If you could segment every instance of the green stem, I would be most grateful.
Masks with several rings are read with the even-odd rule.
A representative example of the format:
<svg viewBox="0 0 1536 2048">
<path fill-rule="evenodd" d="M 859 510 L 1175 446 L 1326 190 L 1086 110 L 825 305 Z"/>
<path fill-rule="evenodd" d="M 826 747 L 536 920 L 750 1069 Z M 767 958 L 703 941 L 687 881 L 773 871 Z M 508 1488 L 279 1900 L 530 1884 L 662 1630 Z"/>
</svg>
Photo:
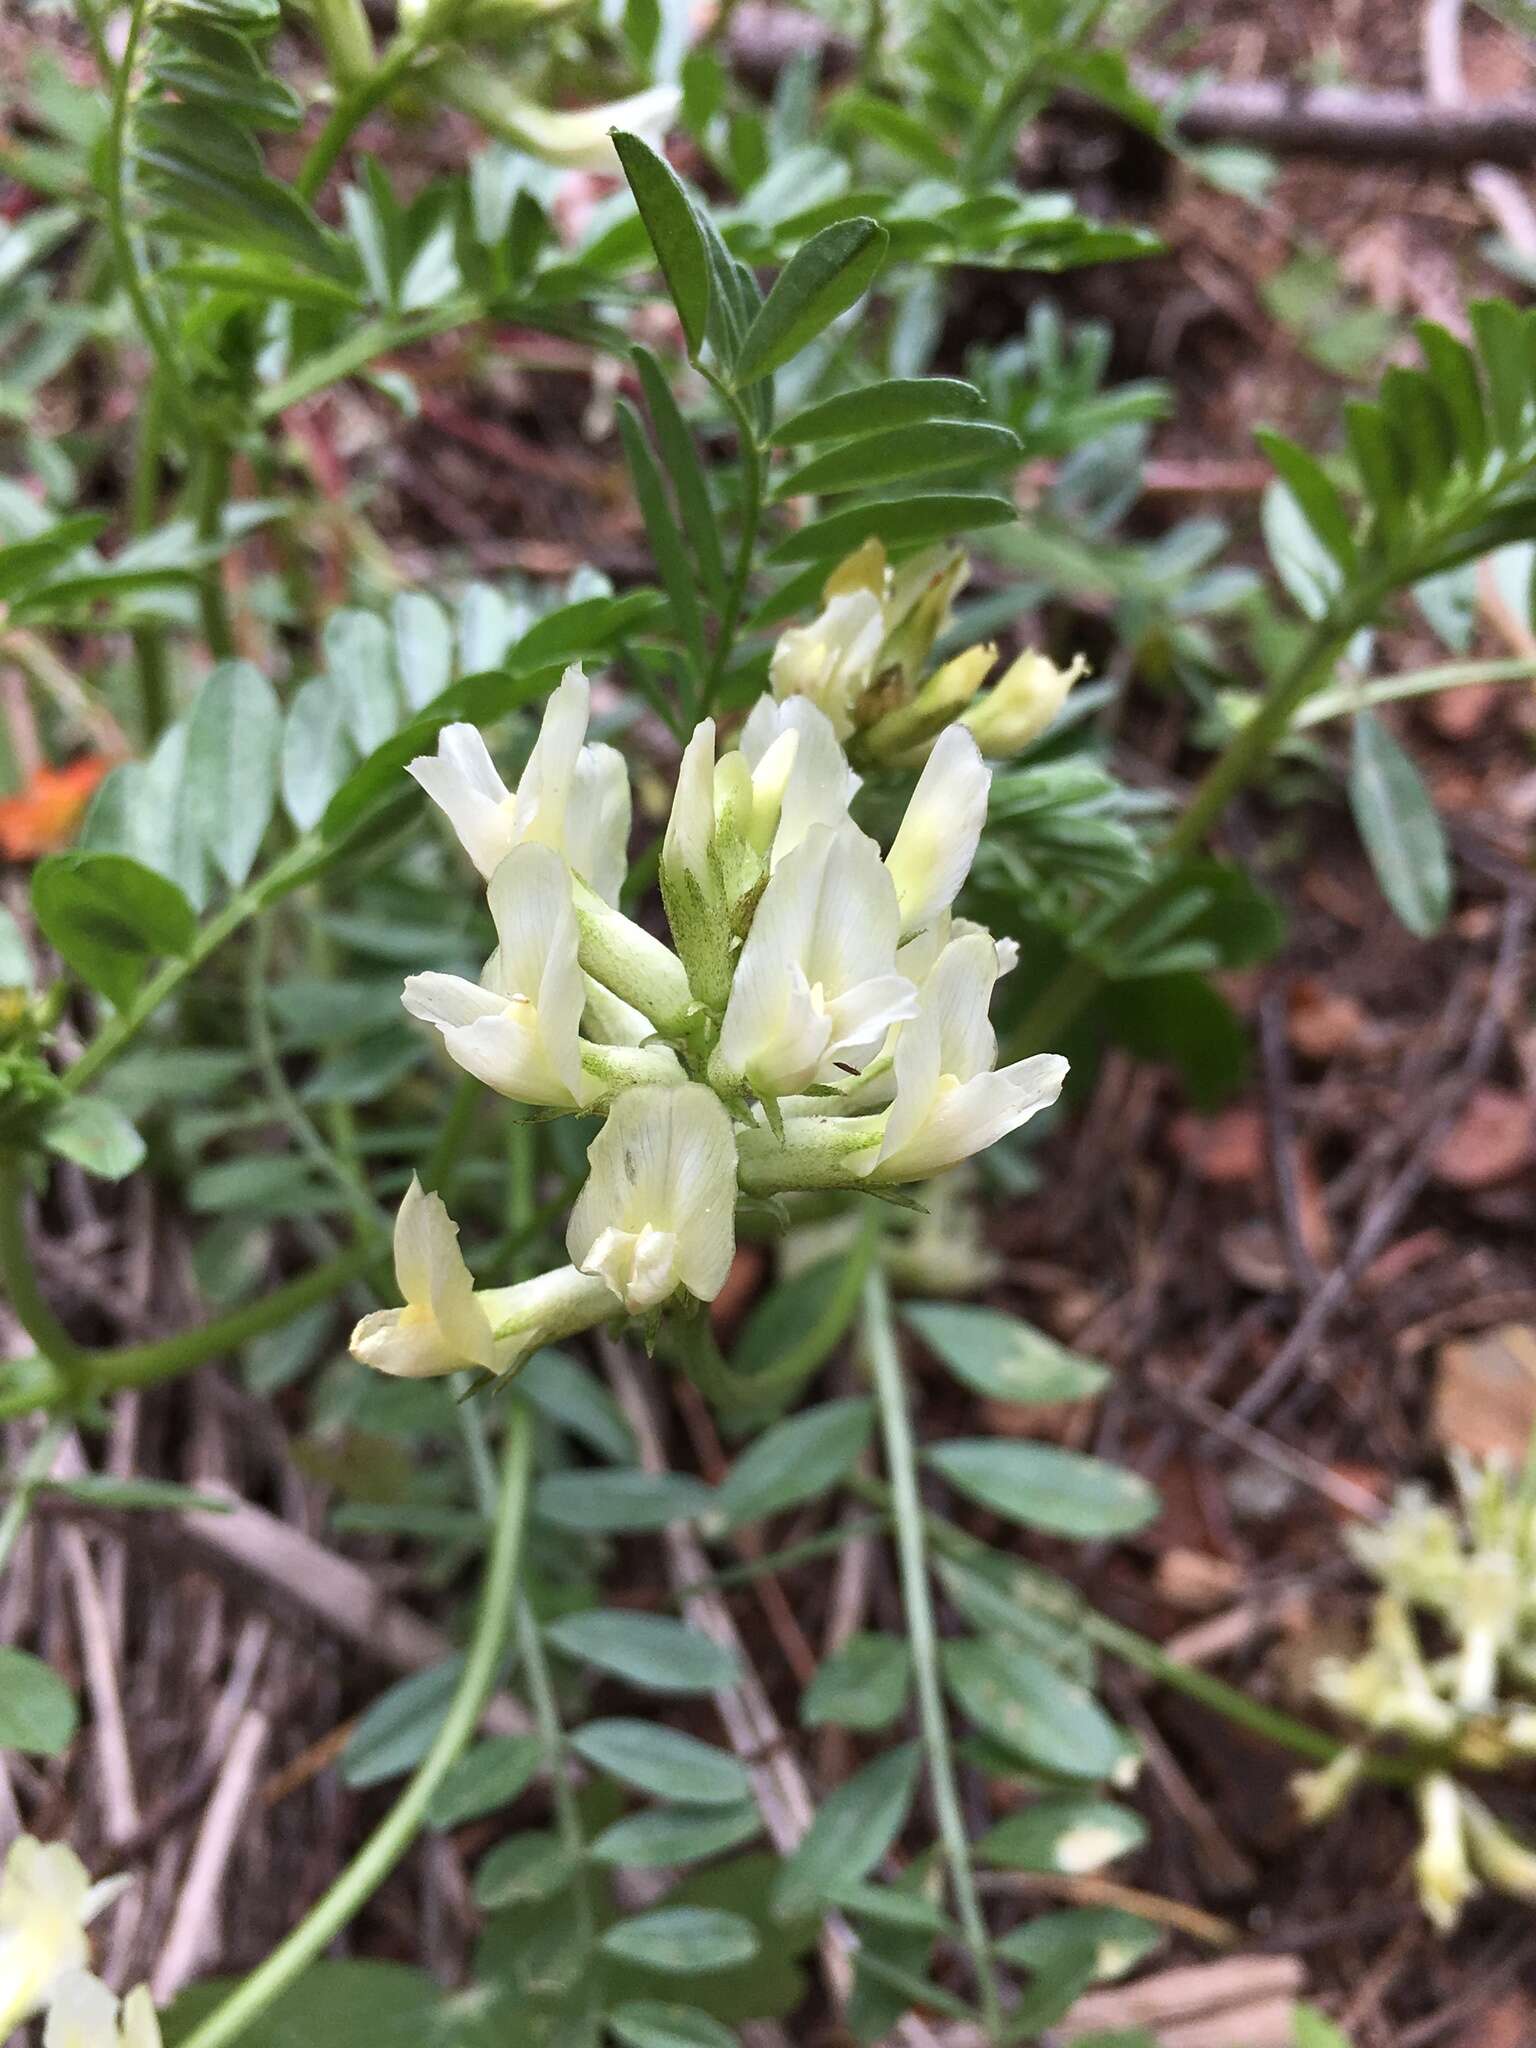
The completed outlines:
<svg viewBox="0 0 1536 2048">
<path fill-rule="evenodd" d="M 4 1570 L 25 1523 L 37 1485 L 47 1475 L 69 1426 L 60 1421 L 45 1427 L 32 1447 L 14 1483 L 14 1491 L 0 1520 L 0 1574 Z"/>
<path fill-rule="evenodd" d="M 377 1240 L 367 1240 L 354 1245 L 283 1286 L 214 1320 L 143 1345 L 85 1353 L 85 1393 L 92 1397 L 158 1383 L 236 1349 L 340 1293 L 378 1257 Z M 0 1394 L 0 1422 L 56 1405 L 67 1397 L 70 1387 L 50 1356 L 47 1361 L 51 1375 L 48 1380 L 29 1380 L 25 1386 Z"/>
<path fill-rule="evenodd" d="M 917 1488 L 916 1456 L 904 1377 L 896 1343 L 886 1282 L 877 1264 L 865 1281 L 864 1341 L 877 1393 L 894 1512 L 904 1608 L 913 1662 L 926 1762 L 939 1830 L 961 1926 L 974 1965 L 985 2035 L 993 2044 L 1002 2040 L 1003 2016 L 990 1958 L 990 1944 L 971 1865 L 968 1841 L 960 1805 L 939 1668 L 938 1643 L 929 1583 L 923 1515 Z"/>
<path fill-rule="evenodd" d="M 728 584 L 715 647 L 701 702 L 701 714 L 707 716 L 718 692 L 734 647 L 756 549 L 766 481 L 766 455 L 740 397 L 708 367 L 701 364 L 697 366 L 733 415 L 743 468 L 742 525 L 736 558 Z"/>
<path fill-rule="evenodd" d="M 434 1792 L 471 1739 L 491 1691 L 505 1645 L 509 1612 L 516 1598 L 531 1471 L 531 1430 L 527 1408 L 515 1398 L 509 1403 L 494 1530 L 474 1633 L 449 1713 L 431 1749 L 389 1814 L 292 1934 L 185 2039 L 181 2048 L 224 2048 L 241 2037 L 353 1919 L 406 1852 L 424 1820 Z"/>
<path fill-rule="evenodd" d="M 1407 675 L 1369 679 L 1318 692 L 1306 703 L 1293 721 L 1293 730 L 1301 731 L 1365 708 L 1460 688 L 1528 682 L 1536 677 L 1536 663 L 1526 656 L 1503 659 L 1447 664 L 1411 672 Z"/>
<path fill-rule="evenodd" d="M 78 1092 L 121 1052 L 154 1013 L 229 937 L 260 911 L 307 879 L 319 862 L 338 848 L 324 846 L 317 833 L 305 834 L 280 860 L 240 891 L 200 929 L 187 953 L 166 963 L 131 1002 L 97 1033 L 80 1057 L 61 1077 L 67 1092 Z"/>
<path fill-rule="evenodd" d="M 155 357 L 164 392 L 185 425 L 196 429 L 196 408 L 177 361 L 175 350 L 147 293 L 127 217 L 125 169 L 127 130 L 131 107 L 133 76 L 149 11 L 150 0 L 133 0 L 126 39 L 113 83 L 103 176 L 107 223 L 118 278 L 128 296 L 143 337 Z"/>
<path fill-rule="evenodd" d="M 382 316 L 365 323 L 328 350 L 307 360 L 286 378 L 262 391 L 255 404 L 255 418 L 264 422 L 362 368 L 381 355 L 464 324 L 477 316 L 481 309 L 476 300 L 452 299 L 438 307 L 405 317 Z"/>
<path fill-rule="evenodd" d="M 229 490 L 231 452 L 227 440 L 205 429 L 197 458 L 192 491 L 192 513 L 199 542 L 216 542 L 221 534 L 222 517 Z M 199 601 L 204 640 L 216 661 L 230 659 L 236 651 L 223 579 L 222 559 L 215 558 L 198 571 Z"/>
<path fill-rule="evenodd" d="M 301 198 L 312 202 L 359 125 L 396 90 L 418 55 L 423 42 L 419 27 L 400 33 L 370 73 L 341 93 L 299 172 L 295 188 Z"/>
<path fill-rule="evenodd" d="M 26 1156 L 9 1150 L 0 1153 L 0 1279 L 11 1310 L 40 1353 L 50 1361 L 58 1375 L 66 1399 L 74 1406 L 86 1395 L 90 1357 L 65 1329 L 39 1289 L 25 1224 L 25 1207 L 28 1189 Z"/>
<path fill-rule="evenodd" d="M 130 524 L 134 535 L 143 535 L 153 528 L 158 513 L 161 454 L 165 421 L 164 379 L 157 371 L 146 392 L 135 445 L 134 464 L 130 487 Z M 142 735 L 147 747 L 152 747 L 170 719 L 170 698 L 166 633 L 161 625 L 149 623 L 135 627 L 132 635 L 139 689 Z"/>
</svg>

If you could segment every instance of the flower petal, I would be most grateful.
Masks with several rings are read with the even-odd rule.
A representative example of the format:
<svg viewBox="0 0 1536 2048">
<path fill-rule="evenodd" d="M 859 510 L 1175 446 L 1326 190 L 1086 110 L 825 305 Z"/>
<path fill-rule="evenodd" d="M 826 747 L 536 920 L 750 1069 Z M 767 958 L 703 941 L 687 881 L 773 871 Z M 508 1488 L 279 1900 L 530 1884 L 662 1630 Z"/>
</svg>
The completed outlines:
<svg viewBox="0 0 1536 2048">
<path fill-rule="evenodd" d="M 972 865 L 986 815 L 990 775 L 974 739 L 962 726 L 950 726 L 941 734 L 923 770 L 886 861 L 900 904 L 902 932 L 916 932 L 951 905 Z"/>
<path fill-rule="evenodd" d="M 514 842 L 512 799 L 477 728 L 465 722 L 445 726 L 438 734 L 437 754 L 413 759 L 406 769 L 447 817 L 457 836 L 482 876 L 488 879 Z"/>
</svg>

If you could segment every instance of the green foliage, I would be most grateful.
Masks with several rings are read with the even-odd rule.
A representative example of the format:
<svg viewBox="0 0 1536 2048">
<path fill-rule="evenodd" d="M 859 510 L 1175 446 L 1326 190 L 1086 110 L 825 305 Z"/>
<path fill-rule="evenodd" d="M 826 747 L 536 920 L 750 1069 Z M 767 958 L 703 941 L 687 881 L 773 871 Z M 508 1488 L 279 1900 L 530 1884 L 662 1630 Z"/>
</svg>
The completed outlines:
<svg viewBox="0 0 1536 2048">
<path fill-rule="evenodd" d="M 0 1645 L 0 1747 L 14 1749 L 26 1755 L 53 1757 L 60 1755 L 68 1748 L 80 1719 L 74 1696 L 61 1678 L 42 1660 L 18 1649 Z"/>
</svg>

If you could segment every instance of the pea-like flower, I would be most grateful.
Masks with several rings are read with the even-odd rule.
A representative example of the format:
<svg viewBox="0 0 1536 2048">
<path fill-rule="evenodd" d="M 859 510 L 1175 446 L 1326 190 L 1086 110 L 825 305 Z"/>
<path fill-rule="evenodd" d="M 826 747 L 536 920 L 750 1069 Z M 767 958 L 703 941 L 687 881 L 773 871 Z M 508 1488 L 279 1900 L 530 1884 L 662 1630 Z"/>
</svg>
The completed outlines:
<svg viewBox="0 0 1536 2048">
<path fill-rule="evenodd" d="M 530 842 L 556 849 L 575 873 L 609 904 L 616 903 L 626 868 L 632 801 L 623 757 L 611 746 L 585 743 L 590 713 L 590 689 L 581 666 L 571 666 L 546 703 L 539 735 L 514 793 L 507 788 L 477 727 L 462 722 L 444 727 L 438 736 L 437 754 L 415 758 L 406 769 L 445 814 L 466 851 L 487 882 L 514 847 Z"/>
<path fill-rule="evenodd" d="M 902 934 L 916 933 L 950 908 L 969 873 L 986 816 L 991 777 L 973 737 L 961 727 L 951 726 L 940 736 L 924 766 L 885 863 L 897 890 Z"/>
<path fill-rule="evenodd" d="M 862 587 L 831 595 L 822 612 L 806 626 L 786 630 L 777 643 L 770 661 L 770 680 L 776 698 L 805 697 L 827 717 L 837 738 L 844 741 L 854 733 L 856 709 L 873 682 L 886 631 L 884 609 L 878 596 Z"/>
<path fill-rule="evenodd" d="M 438 971 L 414 975 L 406 980 L 402 1000 L 411 1015 L 436 1027 L 454 1061 L 497 1092 L 528 1104 L 566 1110 L 586 1108 L 639 1081 L 681 1079 L 681 1070 L 668 1048 L 590 1043 L 581 1037 L 582 1018 L 590 997 L 582 969 L 571 873 L 551 847 L 530 843 L 517 848 L 503 860 L 491 879 L 488 900 L 499 943 L 479 984 Z"/>
<path fill-rule="evenodd" d="M 42 2048 L 162 2048 L 158 2017 L 148 1988 L 140 1984 L 121 2001 L 97 1977 L 79 1970 L 62 1979 L 49 2006 Z"/>
<path fill-rule="evenodd" d="M 1058 1099 L 1067 1073 L 1067 1062 L 1058 1055 L 1038 1054 L 997 1070 L 997 1041 L 987 1011 L 999 968 L 997 946 L 988 933 L 976 931 L 951 939 L 923 984 L 917 1018 L 901 1027 L 894 1052 L 895 1092 L 869 1178 L 872 1183 L 908 1183 L 942 1172 L 998 1141 Z"/>
<path fill-rule="evenodd" d="M 798 1093 L 813 1084 L 837 1080 L 839 1065 L 857 1069 L 880 1048 L 891 1025 L 916 1013 L 916 990 L 894 965 L 901 917 L 895 887 L 874 843 L 849 821 L 836 829 L 818 826 L 772 872 L 740 953 L 710 1075 L 731 1091 L 745 1084 L 769 1099 Z"/>
<path fill-rule="evenodd" d="M 84 1970 L 90 1957 L 85 1929 L 120 1892 L 128 1881 L 117 1877 L 93 1884 L 80 1859 L 65 1845 L 22 1835 L 11 1844 L 0 1879 L 0 2041 L 47 2005 L 68 1975 Z"/>
<path fill-rule="evenodd" d="M 458 1231 L 439 1195 L 425 1192 L 414 1175 L 396 1217 L 393 1243 L 396 1280 L 405 1306 L 372 1312 L 358 1323 L 350 1340 L 353 1356 L 385 1373 L 405 1378 L 432 1377 L 473 1365 L 493 1370 L 497 1355 L 491 1320 L 459 1248 Z"/>
<path fill-rule="evenodd" d="M 662 1305 L 681 1287 L 701 1301 L 711 1301 L 723 1285 L 734 1254 L 736 1151 L 730 1117 L 712 1090 L 695 1083 L 678 1087 L 634 1089 L 619 1099 L 589 1150 L 589 1178 L 575 1204 L 567 1233 L 567 1249 L 580 1272 L 600 1278 L 631 1314 L 642 1315 Z"/>
</svg>

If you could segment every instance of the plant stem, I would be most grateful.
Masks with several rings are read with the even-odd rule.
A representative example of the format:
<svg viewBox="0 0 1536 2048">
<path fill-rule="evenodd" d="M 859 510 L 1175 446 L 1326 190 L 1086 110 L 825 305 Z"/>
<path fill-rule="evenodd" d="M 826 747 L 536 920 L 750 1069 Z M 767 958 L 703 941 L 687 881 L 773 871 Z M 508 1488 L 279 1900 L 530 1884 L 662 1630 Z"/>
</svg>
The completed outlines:
<svg viewBox="0 0 1536 2048">
<path fill-rule="evenodd" d="M 23 1329 L 57 1372 L 65 1399 L 73 1406 L 86 1396 L 89 1372 L 89 1356 L 58 1320 L 39 1288 L 26 1231 L 27 1162 L 23 1154 L 6 1149 L 0 1152 L 0 1278 L 10 1307 Z"/>
<path fill-rule="evenodd" d="M 96 1034 L 79 1059 L 61 1077 L 66 1092 L 78 1092 L 123 1050 L 157 1008 L 231 936 L 258 912 L 299 885 L 335 847 L 324 847 L 317 833 L 305 834 L 280 860 L 235 895 L 197 933 L 187 953 L 166 963 L 144 986 L 137 997 Z"/>
<path fill-rule="evenodd" d="M 165 395 L 186 426 L 197 429 L 196 405 L 184 380 L 172 344 L 146 291 L 126 213 L 125 156 L 134 71 L 149 11 L 149 0 L 133 0 L 126 39 L 113 83 L 103 178 L 108 230 L 119 280 L 128 296 L 141 331 L 156 360 Z"/>
<path fill-rule="evenodd" d="M 378 1257 L 377 1240 L 359 1242 L 276 1290 L 206 1323 L 142 1345 L 85 1353 L 85 1393 L 92 1398 L 161 1382 L 233 1350 L 340 1293 Z M 0 1394 L 0 1422 L 56 1405 L 69 1395 L 69 1385 L 49 1354 L 53 1378 Z"/>
<path fill-rule="evenodd" d="M 297 1928 L 183 2043 L 181 2048 L 225 2048 L 244 2034 L 354 1917 L 405 1854 L 425 1817 L 434 1792 L 471 1738 L 494 1682 L 506 1640 L 509 1610 L 516 1597 L 531 1470 L 531 1429 L 528 1409 L 515 1397 L 509 1402 L 494 1529 L 474 1632 L 448 1715 L 429 1752 L 389 1814 Z"/>
<path fill-rule="evenodd" d="M 395 90 L 420 52 L 422 40 L 419 28 L 400 32 L 372 71 L 340 94 L 321 132 L 304 161 L 294 186 L 299 196 L 306 201 L 313 200 L 358 126 Z"/>
<path fill-rule="evenodd" d="M 157 515 L 165 407 L 163 377 L 157 370 L 146 391 L 135 445 L 134 466 L 130 484 L 130 523 L 134 535 L 143 535 L 153 527 Z M 142 736 L 147 747 L 152 747 L 170 718 L 170 700 L 165 629 L 160 624 L 148 623 L 135 627 L 132 635 L 138 679 Z"/>
<path fill-rule="evenodd" d="M 701 700 L 701 715 L 709 715 L 734 647 L 756 548 L 766 480 L 766 455 L 745 408 L 737 394 L 707 366 L 696 364 L 730 411 L 737 430 L 743 473 L 740 540 L 719 625 L 719 632 Z"/>
<path fill-rule="evenodd" d="M 1002 2040 L 1003 2018 L 990 1958 L 990 1945 L 974 1878 L 953 1763 L 939 1669 L 937 1637 L 928 1577 L 923 1514 L 917 1490 L 916 1458 L 905 1383 L 892 1324 L 889 1294 L 883 1273 L 876 1264 L 865 1279 L 864 1340 L 876 1388 L 894 1513 L 904 1609 L 913 1661 L 924 1748 L 938 1825 L 960 1922 L 973 1961 L 985 2033 L 993 2044 Z"/>
<path fill-rule="evenodd" d="M 215 542 L 219 537 L 229 487 L 231 452 L 227 440 L 205 428 L 196 462 L 192 493 L 192 513 L 200 542 Z M 214 559 L 198 572 L 199 602 L 204 639 L 215 660 L 228 660 L 236 651 L 225 592 L 221 559 Z"/>
</svg>

